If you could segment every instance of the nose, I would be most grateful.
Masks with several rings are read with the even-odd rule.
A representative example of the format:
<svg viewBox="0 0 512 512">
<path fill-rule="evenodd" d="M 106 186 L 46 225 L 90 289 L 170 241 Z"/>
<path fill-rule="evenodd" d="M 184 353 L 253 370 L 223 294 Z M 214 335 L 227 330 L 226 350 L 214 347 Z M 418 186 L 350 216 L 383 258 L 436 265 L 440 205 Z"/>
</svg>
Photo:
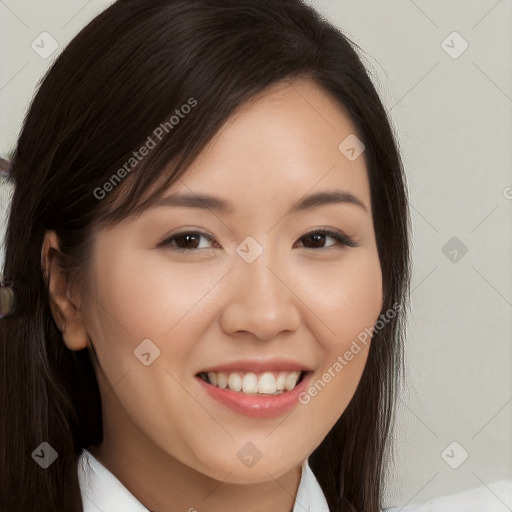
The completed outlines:
<svg viewBox="0 0 512 512">
<path fill-rule="evenodd" d="M 231 335 L 240 332 L 247 332 L 262 340 L 269 340 L 286 331 L 296 331 L 301 321 L 301 316 L 299 308 L 300 300 L 293 289 L 293 282 L 290 284 L 290 272 L 285 272 L 281 269 L 267 260 L 264 253 L 250 264 L 241 259 L 237 260 L 234 268 L 229 274 L 229 280 L 227 294 L 220 320 L 223 330 Z"/>
</svg>

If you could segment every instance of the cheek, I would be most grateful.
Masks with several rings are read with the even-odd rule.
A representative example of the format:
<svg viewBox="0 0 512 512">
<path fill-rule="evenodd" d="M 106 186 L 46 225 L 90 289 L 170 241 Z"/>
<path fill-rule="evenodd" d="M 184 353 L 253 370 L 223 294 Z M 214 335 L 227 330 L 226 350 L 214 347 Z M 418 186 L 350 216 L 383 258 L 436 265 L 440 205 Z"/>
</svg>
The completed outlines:
<svg viewBox="0 0 512 512">
<path fill-rule="evenodd" d="M 111 384 L 121 379 L 136 362 L 134 352 L 143 340 L 150 339 L 158 348 L 160 344 L 158 340 L 159 334 L 165 324 L 168 330 L 172 325 L 175 310 L 168 303 L 173 291 L 167 290 L 167 303 L 162 300 L 164 288 L 161 280 L 156 279 L 157 273 L 149 274 L 139 258 L 133 257 L 137 254 L 128 248 L 113 248 L 104 246 L 102 250 L 103 257 L 98 255 L 96 264 L 88 279 L 89 294 L 82 310 L 85 323 L 103 369 Z"/>
<path fill-rule="evenodd" d="M 88 333 L 93 341 L 99 359 L 111 383 L 119 380 L 130 370 L 141 365 L 134 354 L 144 340 L 151 339 L 163 357 L 155 361 L 160 364 L 167 357 L 172 344 L 173 367 L 182 370 L 184 374 L 190 363 L 190 352 L 194 349 L 189 340 L 199 337 L 211 320 L 208 314 L 217 295 L 216 284 L 229 268 L 212 265 L 183 265 L 172 264 L 166 259 L 164 251 L 148 265 L 148 257 L 145 252 L 119 246 L 114 250 L 113 246 L 103 250 L 104 258 L 98 257 L 94 272 L 89 276 L 88 287 L 89 291 L 83 304 L 82 312 Z"/>
<path fill-rule="evenodd" d="M 308 415 L 325 436 L 347 407 L 354 394 L 366 364 L 371 338 L 372 329 L 379 316 L 382 306 L 382 275 L 377 253 L 360 251 L 353 259 L 347 259 L 336 271 L 320 272 L 310 276 L 318 285 L 308 305 L 318 316 L 318 333 L 326 333 L 322 336 L 317 336 L 317 342 L 323 346 L 322 366 L 313 375 L 308 389 L 301 398 L 301 402 L 308 411 Z"/>
<path fill-rule="evenodd" d="M 332 351 L 345 350 L 358 335 L 373 326 L 378 317 L 382 307 L 382 277 L 379 259 L 375 250 L 357 250 L 342 261 L 328 267 L 324 267 L 320 265 L 311 265 L 312 270 L 307 272 L 302 280 L 303 291 L 301 297 L 307 297 L 306 304 L 318 316 L 318 323 L 323 326 L 322 331 L 327 334 L 318 340 L 323 346 L 325 353 L 330 355 Z"/>
</svg>

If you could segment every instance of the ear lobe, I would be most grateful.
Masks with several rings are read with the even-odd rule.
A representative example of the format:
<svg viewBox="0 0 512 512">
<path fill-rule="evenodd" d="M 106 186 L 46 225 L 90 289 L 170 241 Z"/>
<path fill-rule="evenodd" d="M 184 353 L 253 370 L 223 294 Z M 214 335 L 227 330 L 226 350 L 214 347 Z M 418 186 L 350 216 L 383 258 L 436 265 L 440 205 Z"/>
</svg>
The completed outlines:
<svg viewBox="0 0 512 512">
<path fill-rule="evenodd" d="M 41 253 L 41 259 L 43 275 L 49 291 L 49 301 L 51 310 L 56 323 L 59 329 L 63 334 L 63 339 L 67 347 L 71 350 L 80 350 L 87 347 L 87 333 L 83 324 L 80 311 L 73 302 L 70 296 L 70 289 L 73 283 L 70 280 L 69 274 L 64 267 L 62 263 L 63 259 L 63 255 L 60 249 L 58 238 L 54 231 L 46 231 Z"/>
</svg>

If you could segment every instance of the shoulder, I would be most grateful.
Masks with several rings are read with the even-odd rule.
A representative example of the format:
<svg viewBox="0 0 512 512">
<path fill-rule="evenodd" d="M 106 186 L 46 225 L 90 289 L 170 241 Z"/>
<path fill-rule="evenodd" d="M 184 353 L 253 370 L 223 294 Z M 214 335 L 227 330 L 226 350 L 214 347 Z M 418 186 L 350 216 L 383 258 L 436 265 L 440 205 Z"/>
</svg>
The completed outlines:
<svg viewBox="0 0 512 512">
<path fill-rule="evenodd" d="M 488 486 L 480 486 L 452 494 L 438 497 L 425 503 L 414 505 L 399 506 L 390 508 L 384 508 L 382 512 L 444 512 L 448 511 L 453 512 L 506 512 L 512 510 L 512 480 L 501 480 L 493 483 Z"/>
</svg>

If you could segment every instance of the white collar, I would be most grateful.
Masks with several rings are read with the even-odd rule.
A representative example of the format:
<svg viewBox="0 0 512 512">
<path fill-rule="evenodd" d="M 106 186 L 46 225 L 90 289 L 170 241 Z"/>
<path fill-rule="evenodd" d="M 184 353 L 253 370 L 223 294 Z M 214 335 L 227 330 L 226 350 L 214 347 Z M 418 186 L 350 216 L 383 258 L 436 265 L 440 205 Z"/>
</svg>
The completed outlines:
<svg viewBox="0 0 512 512">
<path fill-rule="evenodd" d="M 116 477 L 91 454 L 88 450 L 84 449 L 78 460 L 78 475 L 83 505 L 83 512 L 148 512 L 147 508 L 140 503 Z M 302 465 L 302 472 L 293 512 L 329 512 L 327 502 L 318 482 L 306 459 Z"/>
</svg>

